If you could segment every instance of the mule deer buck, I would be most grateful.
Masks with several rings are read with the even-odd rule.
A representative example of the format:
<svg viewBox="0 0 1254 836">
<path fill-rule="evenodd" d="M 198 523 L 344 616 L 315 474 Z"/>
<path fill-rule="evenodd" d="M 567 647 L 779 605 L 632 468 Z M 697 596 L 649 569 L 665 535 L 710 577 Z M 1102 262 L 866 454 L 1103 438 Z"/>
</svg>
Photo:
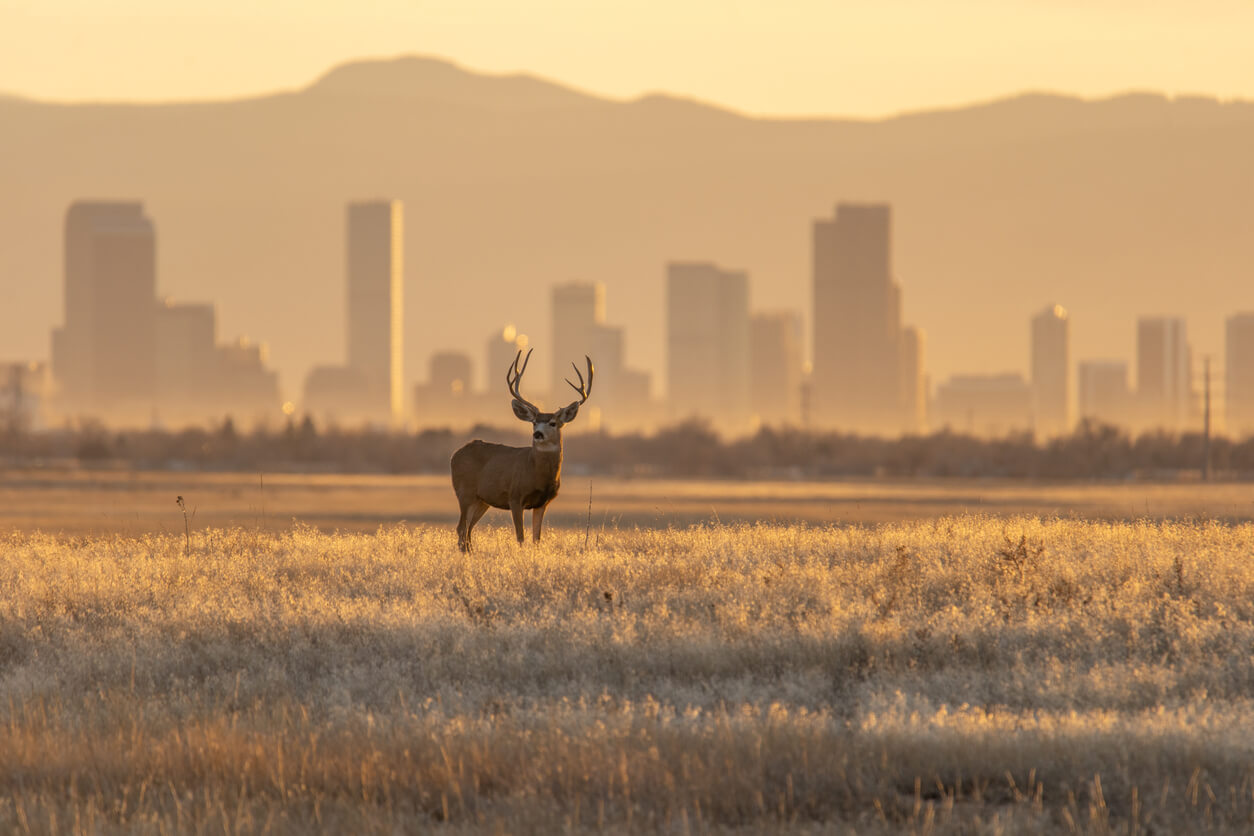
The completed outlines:
<svg viewBox="0 0 1254 836">
<path fill-rule="evenodd" d="M 470 550 L 472 529 L 489 507 L 509 510 L 512 515 L 518 542 L 524 543 L 523 511 L 532 510 L 533 541 L 540 541 L 542 522 L 547 506 L 559 492 L 563 450 L 561 428 L 575 419 L 581 406 L 590 396 L 594 373 L 593 361 L 586 356 L 588 374 L 586 384 L 578 366 L 574 367 L 580 385 L 565 380 L 581 397 L 557 412 L 544 413 L 520 395 L 519 386 L 531 355 L 530 349 L 524 360 L 520 349 L 505 376 L 515 416 L 534 425 L 531 447 L 515 447 L 475 440 L 468 443 L 455 452 L 451 460 L 452 483 L 460 506 L 460 517 L 457 527 L 459 548 L 464 552 Z"/>
</svg>

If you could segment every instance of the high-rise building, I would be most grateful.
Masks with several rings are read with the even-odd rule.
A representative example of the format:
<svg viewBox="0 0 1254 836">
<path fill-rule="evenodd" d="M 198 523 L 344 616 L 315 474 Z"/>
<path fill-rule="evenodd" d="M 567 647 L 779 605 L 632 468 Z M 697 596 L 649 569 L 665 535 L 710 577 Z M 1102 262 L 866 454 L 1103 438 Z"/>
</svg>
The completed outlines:
<svg viewBox="0 0 1254 836">
<path fill-rule="evenodd" d="M 1234 315 L 1227 319 L 1225 339 L 1225 364 L 1226 432 L 1230 437 L 1245 438 L 1254 435 L 1254 313 L 1248 312 Z"/>
<path fill-rule="evenodd" d="M 164 421 L 204 418 L 207 411 L 216 412 L 219 407 L 219 370 L 217 360 L 216 312 L 211 304 L 176 304 L 168 299 L 158 307 L 156 319 L 156 392 L 160 415 Z"/>
<path fill-rule="evenodd" d="M 487 340 L 485 392 L 490 395 L 506 392 L 506 374 L 520 353 L 524 359 L 530 347 L 530 340 L 528 335 L 520 333 L 513 324 L 507 324 Z M 529 392 L 528 399 L 541 406 L 537 390 L 528 377 L 523 384 L 524 395 Z"/>
<path fill-rule="evenodd" d="M 472 393 L 472 362 L 470 356 L 461 352 L 443 351 L 431 355 L 427 382 L 415 386 L 415 411 L 420 423 L 427 426 L 463 426 L 475 423 L 479 419 L 480 400 Z M 503 399 L 504 392 L 498 392 L 496 401 L 499 405 Z"/>
<path fill-rule="evenodd" d="M 564 381 L 568 379 L 577 383 L 571 363 L 584 372 L 586 355 L 593 360 L 596 374 L 596 400 L 583 407 L 598 426 L 602 416 L 609 416 L 613 426 L 623 426 L 626 412 L 621 402 L 620 391 L 624 372 L 625 350 L 623 329 L 606 324 L 606 297 L 604 285 L 599 282 L 572 282 L 554 287 L 552 299 L 553 346 L 551 391 L 554 407 L 568 403 L 568 397 L 575 394 Z"/>
<path fill-rule="evenodd" d="M 1129 388 L 1127 364 L 1122 361 L 1098 360 L 1082 362 L 1078 365 L 1079 417 L 1083 420 L 1126 427 L 1132 420 L 1132 394 Z"/>
<path fill-rule="evenodd" d="M 746 272 L 724 270 L 710 263 L 676 262 L 667 265 L 667 359 L 669 403 L 673 415 L 680 420 L 696 416 L 708 418 L 720 429 L 736 432 L 747 427 L 749 418 L 749 345 L 748 276 Z"/>
<path fill-rule="evenodd" d="M 875 434 L 893 434 L 915 422 L 906 413 L 914 411 L 902 403 L 903 389 L 913 391 L 916 385 L 906 385 L 901 357 L 901 290 L 891 274 L 891 208 L 887 205 L 864 205 L 839 203 L 834 218 L 815 221 L 813 229 L 814 354 L 811 381 L 811 420 L 815 425 Z"/>
<path fill-rule="evenodd" d="M 555 396 L 561 398 L 560 391 L 565 388 L 562 380 L 570 375 L 570 363 L 582 360 L 585 355 L 592 355 L 599 373 L 609 360 L 593 354 L 597 328 L 604 327 L 606 315 L 605 288 L 601 282 L 572 282 L 556 286 L 552 293 L 552 326 L 551 387 Z"/>
<path fill-rule="evenodd" d="M 1177 430 L 1182 428 L 1189 419 L 1192 402 L 1191 358 L 1186 333 L 1185 322 L 1182 318 L 1152 317 L 1138 319 L 1137 338 L 1137 381 L 1138 423 L 1142 428 Z"/>
<path fill-rule="evenodd" d="M 933 426 L 946 427 L 956 432 L 988 437 L 1001 437 L 1012 433 L 1029 431 L 1032 425 L 1032 389 L 1018 372 L 987 375 L 957 375 L 938 387 L 934 409 Z"/>
<path fill-rule="evenodd" d="M 1068 433 L 1071 428 L 1071 391 L 1068 313 L 1060 305 L 1050 305 L 1031 319 L 1031 382 L 1033 397 L 1033 410 L 1036 434 L 1040 438 L 1050 438 Z"/>
<path fill-rule="evenodd" d="M 404 414 L 403 369 L 403 208 L 400 200 L 354 203 L 347 206 L 347 365 L 365 376 L 371 386 L 373 407 L 365 410 L 368 415 L 398 421 Z"/>
<path fill-rule="evenodd" d="M 73 412 L 85 410 L 127 420 L 146 417 L 151 408 L 155 382 L 155 231 L 140 202 L 102 202 L 80 201 L 71 205 L 65 218 L 65 325 L 53 331 L 53 373 L 61 389 L 62 409 Z"/>
<path fill-rule="evenodd" d="M 926 339 L 922 329 L 912 326 L 908 326 L 901 329 L 900 366 L 901 370 L 900 383 L 900 400 L 903 419 L 902 430 L 907 433 L 920 433 L 926 431 L 928 422 L 927 408 L 928 404 L 927 379 L 925 369 L 925 353 Z"/>
<path fill-rule="evenodd" d="M 752 411 L 757 421 L 767 425 L 798 425 L 801 417 L 802 340 L 800 315 L 794 312 L 753 313 L 750 322 L 750 402 Z"/>
</svg>

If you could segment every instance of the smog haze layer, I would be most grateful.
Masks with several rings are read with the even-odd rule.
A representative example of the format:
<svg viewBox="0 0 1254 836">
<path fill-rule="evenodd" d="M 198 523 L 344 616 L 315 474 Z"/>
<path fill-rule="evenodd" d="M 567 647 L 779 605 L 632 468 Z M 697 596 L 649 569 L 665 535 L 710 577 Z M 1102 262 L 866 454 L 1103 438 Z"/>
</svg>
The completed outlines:
<svg viewBox="0 0 1254 836">
<path fill-rule="evenodd" d="M 894 271 L 904 290 L 904 318 L 928 332 L 928 371 L 935 382 L 953 373 L 1026 369 L 1028 319 L 1042 304 L 1060 302 L 1072 312 L 1073 356 L 1131 358 L 1137 315 L 1169 313 L 1187 317 L 1195 353 L 1219 353 L 1225 315 L 1254 307 L 1254 240 L 1247 232 L 1254 203 L 1254 104 L 1138 93 L 1091 101 L 1034 93 L 973 106 L 873 120 L 756 118 L 664 94 L 626 100 L 596 97 L 530 75 L 482 75 L 441 60 L 413 57 L 342 65 L 300 91 L 234 101 L 175 104 L 50 104 L 18 98 L 0 100 L 1 229 L 0 270 L 7 302 L 0 311 L 0 357 L 47 357 L 49 328 L 61 320 L 63 219 L 68 204 L 82 198 L 141 199 L 156 225 L 159 293 L 218 304 L 221 334 L 267 340 L 286 395 L 296 394 L 309 366 L 339 360 L 344 348 L 344 204 L 384 196 L 406 205 L 406 384 L 424 377 L 427 356 L 444 347 L 468 350 L 479 364 L 487 336 L 512 321 L 539 346 L 549 339 L 549 287 L 572 278 L 606 282 L 610 320 L 626 327 L 628 360 L 664 379 L 664 264 L 671 260 L 709 260 L 749 272 L 754 308 L 810 310 L 811 223 L 842 200 L 892 203 Z"/>
</svg>

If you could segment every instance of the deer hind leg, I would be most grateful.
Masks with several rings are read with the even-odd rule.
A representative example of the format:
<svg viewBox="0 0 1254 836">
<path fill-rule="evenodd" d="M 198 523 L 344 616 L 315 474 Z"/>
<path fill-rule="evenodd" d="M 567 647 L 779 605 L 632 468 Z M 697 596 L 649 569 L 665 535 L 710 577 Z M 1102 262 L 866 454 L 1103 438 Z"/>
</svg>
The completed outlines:
<svg viewBox="0 0 1254 836">
<path fill-rule="evenodd" d="M 541 538 L 541 533 L 542 521 L 546 510 L 546 506 L 541 506 L 532 510 L 532 519 L 533 541 L 538 543 Z"/>
<path fill-rule="evenodd" d="M 483 502 L 476 499 L 462 506 L 460 519 L 457 528 L 459 549 L 464 552 L 470 551 L 471 545 L 471 532 L 474 526 L 486 512 L 489 506 Z"/>
</svg>

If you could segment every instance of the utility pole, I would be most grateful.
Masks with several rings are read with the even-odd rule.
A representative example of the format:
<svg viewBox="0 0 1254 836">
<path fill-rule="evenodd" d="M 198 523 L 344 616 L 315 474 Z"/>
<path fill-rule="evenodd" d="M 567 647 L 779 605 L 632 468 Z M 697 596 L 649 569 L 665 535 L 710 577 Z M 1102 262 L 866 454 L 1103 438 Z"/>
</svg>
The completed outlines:
<svg viewBox="0 0 1254 836">
<path fill-rule="evenodd" d="M 1203 480 L 1209 482 L 1211 478 L 1211 392 L 1210 365 L 1210 355 L 1205 355 L 1204 360 L 1204 440 Z"/>
</svg>

